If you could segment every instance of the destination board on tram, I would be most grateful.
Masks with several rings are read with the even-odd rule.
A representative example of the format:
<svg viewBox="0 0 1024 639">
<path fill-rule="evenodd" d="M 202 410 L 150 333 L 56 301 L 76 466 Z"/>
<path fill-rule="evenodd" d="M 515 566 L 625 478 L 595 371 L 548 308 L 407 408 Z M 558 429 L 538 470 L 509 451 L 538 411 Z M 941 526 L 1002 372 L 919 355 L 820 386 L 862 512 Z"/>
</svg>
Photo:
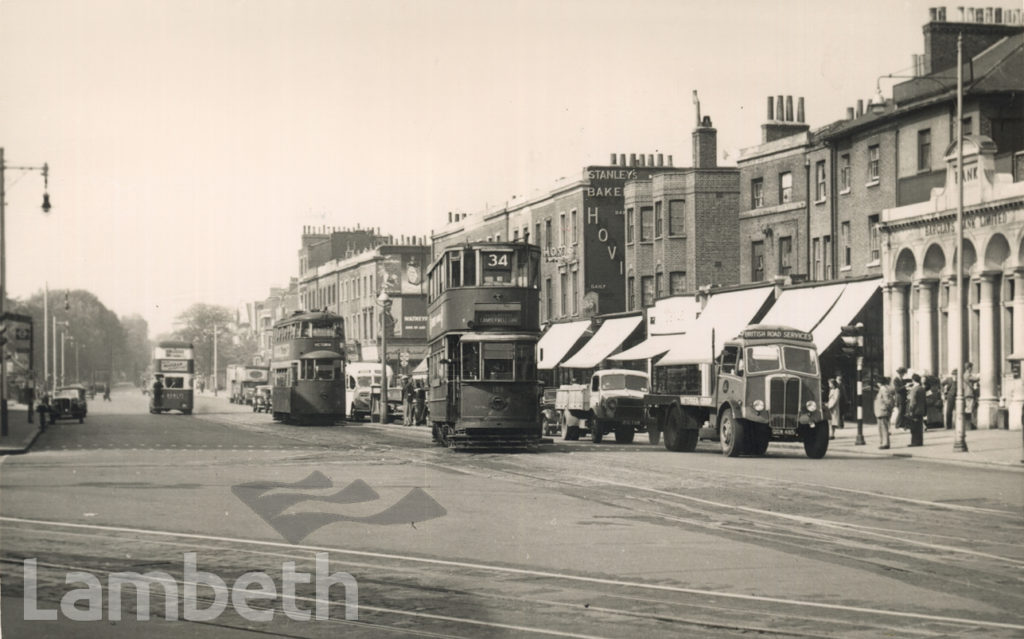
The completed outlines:
<svg viewBox="0 0 1024 639">
<path fill-rule="evenodd" d="M 171 360 L 166 359 L 162 360 L 159 360 L 159 368 L 160 372 L 179 372 L 186 373 L 191 372 L 190 367 L 192 360 Z"/>
</svg>

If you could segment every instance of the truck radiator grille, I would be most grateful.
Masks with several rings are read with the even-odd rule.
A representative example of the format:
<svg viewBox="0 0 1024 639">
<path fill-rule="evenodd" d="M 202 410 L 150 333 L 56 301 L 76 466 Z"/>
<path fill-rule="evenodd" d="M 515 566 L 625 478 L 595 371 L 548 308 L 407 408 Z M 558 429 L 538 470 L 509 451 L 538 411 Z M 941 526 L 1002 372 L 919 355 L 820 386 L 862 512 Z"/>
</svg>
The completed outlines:
<svg viewBox="0 0 1024 639">
<path fill-rule="evenodd" d="M 800 402 L 800 381 L 796 378 L 775 377 L 770 380 L 769 409 L 771 416 L 770 425 L 772 429 L 784 429 L 791 430 L 796 428 Z"/>
</svg>

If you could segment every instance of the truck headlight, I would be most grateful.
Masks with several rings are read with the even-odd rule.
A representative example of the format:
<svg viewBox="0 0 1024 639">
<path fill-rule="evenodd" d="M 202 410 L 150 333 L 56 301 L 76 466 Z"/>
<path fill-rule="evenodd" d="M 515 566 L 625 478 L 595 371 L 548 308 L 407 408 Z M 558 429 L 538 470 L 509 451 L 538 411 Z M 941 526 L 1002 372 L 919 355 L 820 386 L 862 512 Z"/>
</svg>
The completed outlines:
<svg viewBox="0 0 1024 639">
<path fill-rule="evenodd" d="M 812 400 L 810 400 L 806 402 L 805 406 L 808 412 L 814 412 L 818 409 L 816 402 Z"/>
<path fill-rule="evenodd" d="M 755 411 L 760 412 L 765 409 L 765 405 L 762 399 L 757 399 L 752 403 L 752 407 L 753 407 Z"/>
<path fill-rule="evenodd" d="M 608 410 L 613 411 L 616 409 L 617 404 L 617 400 L 614 398 L 609 398 L 605 401 L 605 405 Z"/>
</svg>

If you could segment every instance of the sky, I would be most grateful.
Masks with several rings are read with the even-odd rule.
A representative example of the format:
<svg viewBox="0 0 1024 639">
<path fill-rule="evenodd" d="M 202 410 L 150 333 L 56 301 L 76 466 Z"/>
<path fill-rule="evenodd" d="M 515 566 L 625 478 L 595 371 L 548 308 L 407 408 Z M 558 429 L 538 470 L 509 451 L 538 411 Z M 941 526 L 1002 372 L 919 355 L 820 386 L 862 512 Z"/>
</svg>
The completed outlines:
<svg viewBox="0 0 1024 639">
<path fill-rule="evenodd" d="M 488 0 L 0 0 L 0 144 L 5 150 L 7 284 L 12 297 L 26 297 L 42 289 L 87 288 L 119 315 L 137 313 L 149 320 L 151 335 L 169 331 L 177 315 L 196 301 L 237 307 L 296 277 L 303 225 L 380 227 L 383 233 L 424 235 L 443 226 L 449 211 L 476 212 L 580 176 L 583 165 L 608 163 L 610 153 L 672 153 L 675 166 L 690 166 L 695 90 L 718 132 L 719 164 L 734 165 L 738 149 L 759 144 L 768 95 L 804 96 L 807 122 L 814 128 L 845 117 L 846 108 L 873 96 L 878 75 L 909 73 L 912 54 L 923 53 L 922 28 L 935 1 L 865 0 L 854 3 L 825 0 Z M 44 183 L 40 172 L 15 169 L 49 164 L 50 214 L 40 211 Z"/>
</svg>

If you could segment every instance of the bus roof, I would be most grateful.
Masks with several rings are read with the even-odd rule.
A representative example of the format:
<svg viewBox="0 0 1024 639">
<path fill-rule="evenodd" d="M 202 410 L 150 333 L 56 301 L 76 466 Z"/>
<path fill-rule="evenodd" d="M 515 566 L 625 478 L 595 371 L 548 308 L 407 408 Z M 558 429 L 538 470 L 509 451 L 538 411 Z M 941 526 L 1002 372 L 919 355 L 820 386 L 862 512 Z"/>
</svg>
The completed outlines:
<svg viewBox="0 0 1024 639">
<path fill-rule="evenodd" d="M 157 343 L 157 346 L 161 348 L 183 348 L 192 349 L 194 345 L 190 342 L 184 341 L 178 341 L 170 340 L 168 341 L 161 341 Z"/>
</svg>

